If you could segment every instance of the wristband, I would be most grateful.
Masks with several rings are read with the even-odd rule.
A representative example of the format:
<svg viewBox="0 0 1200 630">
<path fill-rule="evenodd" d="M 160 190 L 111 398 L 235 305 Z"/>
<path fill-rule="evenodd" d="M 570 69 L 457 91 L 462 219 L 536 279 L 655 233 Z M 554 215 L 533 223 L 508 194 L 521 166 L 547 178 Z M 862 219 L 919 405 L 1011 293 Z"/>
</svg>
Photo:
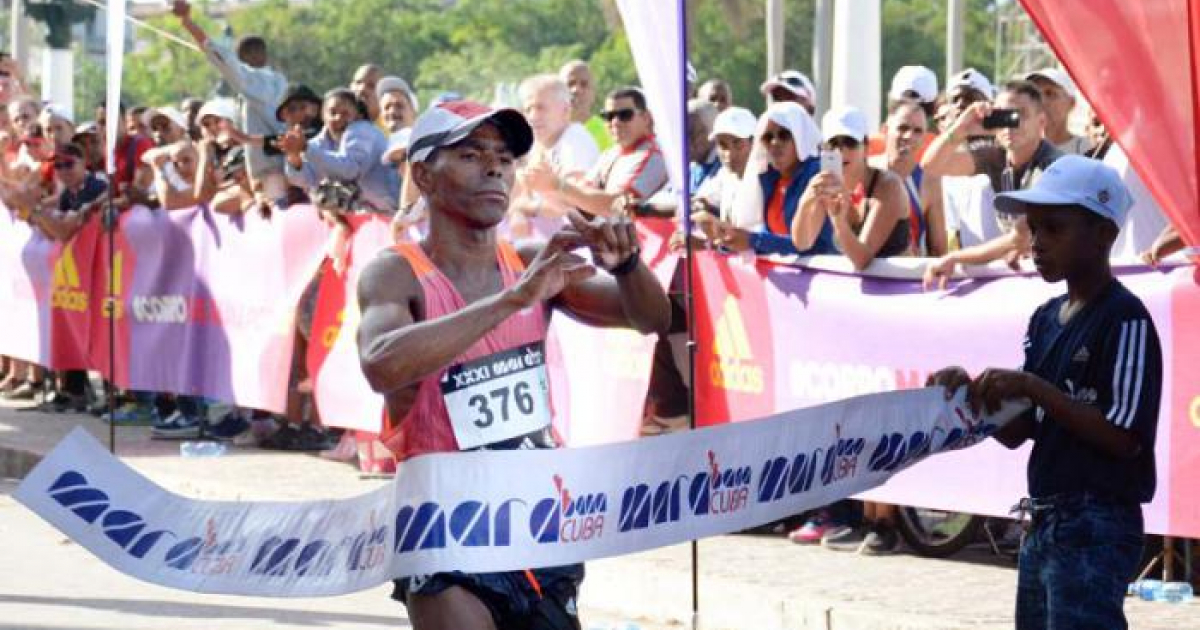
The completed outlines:
<svg viewBox="0 0 1200 630">
<path fill-rule="evenodd" d="M 627 275 L 633 272 L 640 263 L 640 247 L 634 250 L 628 258 L 607 270 L 609 274 L 615 277 L 619 277 Z"/>
</svg>

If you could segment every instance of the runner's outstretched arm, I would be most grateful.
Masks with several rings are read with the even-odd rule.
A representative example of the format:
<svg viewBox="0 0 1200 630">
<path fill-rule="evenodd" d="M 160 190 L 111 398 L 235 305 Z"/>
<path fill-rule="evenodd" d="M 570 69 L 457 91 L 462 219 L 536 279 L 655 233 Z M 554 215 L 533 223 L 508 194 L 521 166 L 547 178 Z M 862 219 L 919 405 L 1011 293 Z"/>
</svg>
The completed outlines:
<svg viewBox="0 0 1200 630">
<path fill-rule="evenodd" d="M 553 239 L 531 263 L 516 284 L 496 294 L 477 301 L 458 311 L 432 320 L 418 321 L 412 309 L 422 290 L 410 266 L 394 253 L 385 253 L 367 266 L 359 282 L 359 303 L 362 316 L 358 332 L 360 363 L 369 383 L 376 392 L 387 393 L 418 385 L 420 380 L 445 367 L 508 317 L 524 309 L 542 304 L 558 295 L 566 287 L 580 282 L 595 273 L 594 268 L 581 262 L 566 251 L 572 244 L 569 235 Z"/>
</svg>

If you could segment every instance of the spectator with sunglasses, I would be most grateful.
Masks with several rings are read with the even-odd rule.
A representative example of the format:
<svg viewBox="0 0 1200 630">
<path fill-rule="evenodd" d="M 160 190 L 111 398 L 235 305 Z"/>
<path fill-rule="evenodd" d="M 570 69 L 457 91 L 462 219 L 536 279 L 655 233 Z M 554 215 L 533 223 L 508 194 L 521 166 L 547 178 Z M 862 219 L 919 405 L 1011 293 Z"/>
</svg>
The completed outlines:
<svg viewBox="0 0 1200 630">
<path fill-rule="evenodd" d="M 794 70 L 785 70 L 762 84 L 759 91 L 766 97 L 769 104 L 788 102 L 795 102 L 802 106 L 810 116 L 815 115 L 816 99 L 816 89 L 811 80 L 801 72 Z"/>
<path fill-rule="evenodd" d="M 831 224 L 827 215 L 811 203 L 807 214 L 801 219 L 801 198 L 820 169 L 819 153 L 820 131 L 805 109 L 794 101 L 773 104 L 759 119 L 755 142 L 738 195 L 731 222 L 709 219 L 699 226 L 715 243 L 732 251 L 752 251 L 759 255 L 807 255 L 836 253 Z M 792 242 L 792 227 L 799 220 L 806 240 L 801 248 Z"/>
<path fill-rule="evenodd" d="M 57 199 L 48 198 L 34 210 L 30 217 L 30 223 L 44 232 L 50 238 L 61 241 L 67 241 L 74 237 L 82 226 L 89 212 L 105 199 L 108 187 L 104 180 L 86 169 L 83 149 L 75 145 L 67 145 L 55 154 L 53 162 L 55 177 L 62 190 Z"/>
<path fill-rule="evenodd" d="M 875 258 L 908 255 L 911 249 L 907 195 L 901 178 L 885 169 L 871 167 L 867 162 L 866 147 L 868 125 L 865 115 L 856 108 L 844 107 L 831 110 L 823 117 L 822 126 L 826 149 L 840 154 L 842 173 L 822 172 L 814 177 L 801 199 L 801 210 L 793 219 L 791 233 L 797 249 L 806 249 L 815 238 L 809 231 L 816 221 L 805 221 L 806 216 L 826 214 L 832 225 L 835 244 L 851 261 L 857 270 L 864 270 Z"/>
<path fill-rule="evenodd" d="M 523 182 L 532 190 L 559 203 L 576 207 L 591 215 L 604 216 L 631 214 L 634 208 L 665 185 L 668 178 L 665 160 L 653 132 L 653 120 L 641 90 L 633 87 L 617 89 L 607 97 L 601 117 L 605 120 L 615 145 L 601 154 L 597 162 L 581 182 L 559 175 L 548 163 L 534 164 L 524 169 Z"/>
</svg>

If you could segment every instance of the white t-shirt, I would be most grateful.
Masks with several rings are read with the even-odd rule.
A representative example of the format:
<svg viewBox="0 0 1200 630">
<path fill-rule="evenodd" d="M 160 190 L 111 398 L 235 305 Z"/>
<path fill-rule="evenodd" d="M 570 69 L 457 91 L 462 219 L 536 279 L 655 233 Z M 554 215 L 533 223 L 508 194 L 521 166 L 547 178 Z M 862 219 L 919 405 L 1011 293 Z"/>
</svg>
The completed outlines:
<svg viewBox="0 0 1200 630">
<path fill-rule="evenodd" d="M 598 159 L 600 152 L 592 136 L 580 123 L 572 122 L 565 129 L 552 149 L 547 152 L 546 156 L 549 162 L 554 165 L 560 174 L 577 173 L 586 173 L 591 169 Z"/>
<path fill-rule="evenodd" d="M 1117 171 L 1130 192 L 1133 202 L 1111 251 L 1111 257 L 1115 259 L 1134 258 L 1150 247 L 1169 223 L 1148 188 L 1134 169 L 1127 156 L 1114 141 L 1102 161 Z"/>
<path fill-rule="evenodd" d="M 713 176 L 704 181 L 697 192 L 696 196 L 719 208 L 719 217 L 725 221 L 732 221 L 736 199 L 741 183 L 741 178 L 723 165 L 720 170 Z"/>
</svg>

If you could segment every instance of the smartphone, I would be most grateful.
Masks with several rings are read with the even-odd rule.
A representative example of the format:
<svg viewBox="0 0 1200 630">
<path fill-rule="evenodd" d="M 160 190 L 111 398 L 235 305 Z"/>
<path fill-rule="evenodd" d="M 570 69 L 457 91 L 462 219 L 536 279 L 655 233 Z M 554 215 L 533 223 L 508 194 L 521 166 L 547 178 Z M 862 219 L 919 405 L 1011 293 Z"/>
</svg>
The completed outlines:
<svg viewBox="0 0 1200 630">
<path fill-rule="evenodd" d="M 987 129 L 1012 128 L 1018 127 L 1020 123 L 1020 118 L 1019 111 L 1014 109 L 995 108 L 982 120 L 982 128 Z"/>
<path fill-rule="evenodd" d="M 841 177 L 843 173 L 842 168 L 842 157 L 839 151 L 833 150 L 822 150 L 820 154 L 820 169 L 822 173 L 830 173 Z"/>
</svg>

